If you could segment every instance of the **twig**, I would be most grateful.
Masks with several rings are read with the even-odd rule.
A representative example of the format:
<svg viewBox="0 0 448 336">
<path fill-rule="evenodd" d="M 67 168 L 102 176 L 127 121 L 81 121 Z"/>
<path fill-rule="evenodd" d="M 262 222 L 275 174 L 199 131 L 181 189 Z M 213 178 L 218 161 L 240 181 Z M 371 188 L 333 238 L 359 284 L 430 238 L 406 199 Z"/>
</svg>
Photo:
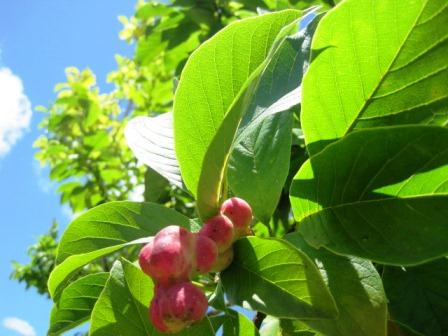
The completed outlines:
<svg viewBox="0 0 448 336">
<path fill-rule="evenodd" d="M 254 317 L 253 321 L 257 329 L 261 329 L 260 328 L 263 321 L 266 317 L 266 314 L 265 314 L 261 312 L 257 312 L 256 316 Z"/>
</svg>

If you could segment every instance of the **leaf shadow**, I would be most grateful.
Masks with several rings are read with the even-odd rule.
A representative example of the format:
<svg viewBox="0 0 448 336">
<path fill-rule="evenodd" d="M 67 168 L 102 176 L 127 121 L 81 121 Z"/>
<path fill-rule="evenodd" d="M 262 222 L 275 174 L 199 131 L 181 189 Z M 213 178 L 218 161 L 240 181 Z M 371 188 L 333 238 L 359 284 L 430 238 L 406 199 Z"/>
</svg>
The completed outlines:
<svg viewBox="0 0 448 336">
<path fill-rule="evenodd" d="M 319 269 L 324 277 L 327 286 L 334 298 L 340 314 L 337 320 L 302 320 L 308 325 L 314 329 L 325 334 L 338 335 L 342 332 L 346 334 L 367 335 L 374 330 L 368 330 L 373 326 L 386 330 L 386 298 L 381 283 L 381 279 L 379 275 L 371 262 L 360 258 L 340 256 L 332 253 L 324 248 L 316 249 L 308 244 L 302 236 L 298 233 L 293 233 L 285 236 L 285 239 L 290 242 L 297 248 L 310 257 Z M 365 311 L 371 312 L 367 319 L 371 323 L 366 325 Z M 380 325 L 384 322 L 384 326 Z"/>
</svg>

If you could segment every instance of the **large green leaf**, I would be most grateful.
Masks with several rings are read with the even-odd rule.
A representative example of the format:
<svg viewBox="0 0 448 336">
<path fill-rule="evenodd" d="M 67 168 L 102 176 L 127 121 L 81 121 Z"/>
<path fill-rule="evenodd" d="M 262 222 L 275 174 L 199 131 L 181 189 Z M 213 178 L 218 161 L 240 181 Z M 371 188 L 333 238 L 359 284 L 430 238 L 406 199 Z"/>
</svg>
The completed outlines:
<svg viewBox="0 0 448 336">
<path fill-rule="evenodd" d="M 216 214 L 219 210 L 219 206 L 227 191 L 227 168 L 232 146 L 242 119 L 254 98 L 259 87 L 261 77 L 268 71 L 273 71 L 268 67 L 276 63 L 271 63 L 272 59 L 278 57 L 278 53 L 281 53 L 281 47 L 285 42 L 285 38 L 296 30 L 299 20 L 295 20 L 280 31 L 275 40 L 269 54 L 263 63 L 252 73 L 222 121 L 213 138 L 205 154 L 198 184 L 197 201 L 197 207 L 199 215 L 204 219 L 208 218 Z M 295 105 L 300 101 L 299 89 L 295 88 L 287 93 L 259 114 L 260 120 L 274 114 L 286 111 Z M 254 193 L 250 194 L 250 190 L 243 192 L 250 197 L 250 201 L 254 201 Z M 275 199 L 276 190 L 270 190 L 271 193 L 269 197 Z M 283 124 L 284 131 L 288 132 L 289 125 L 284 123 Z M 289 141 L 283 137 L 284 141 L 277 142 L 283 145 Z M 262 208 L 257 206 L 257 212 Z M 272 165 L 267 164 L 272 170 Z M 246 174 L 251 169 L 246 169 Z M 277 188 L 281 183 L 277 182 Z M 268 74 L 265 78 L 269 79 Z M 272 153 L 263 153 L 267 155 Z M 282 166 L 280 170 L 285 169 Z M 260 153 L 260 156 L 265 156 Z M 284 159 L 284 152 L 282 156 Z M 269 175 L 269 169 L 267 169 Z"/>
<path fill-rule="evenodd" d="M 272 54 L 268 56 L 268 61 L 258 81 L 257 87 L 250 98 L 229 160 L 228 175 L 230 187 L 235 194 L 249 202 L 256 217 L 266 223 L 272 215 L 278 203 L 281 192 L 288 174 L 291 148 L 291 133 L 293 117 L 292 107 L 297 106 L 300 102 L 300 86 L 304 72 L 309 62 L 310 45 L 319 17 L 310 20 L 305 16 L 302 20 L 298 20 L 291 24 L 286 35 Z M 304 29 L 302 21 L 308 24 Z M 316 15 L 311 12 L 310 16 Z"/>
<path fill-rule="evenodd" d="M 346 257 L 335 255 L 322 248 L 317 250 L 308 245 L 298 233 L 285 235 L 287 240 L 310 257 L 318 267 L 331 293 L 335 299 L 339 312 L 339 317 L 335 320 L 305 320 L 301 321 L 324 335 L 339 336 L 353 335 L 360 336 L 386 336 L 387 312 L 387 300 L 384 292 L 381 278 L 374 266 L 369 260 L 353 257 Z"/>
<path fill-rule="evenodd" d="M 448 20 L 448 2 L 440 0 L 347 0 L 332 10 L 321 20 L 312 44 L 314 59 L 305 77 L 303 87 L 302 124 L 309 151 L 314 154 L 321 150 L 328 142 L 341 137 L 355 129 L 391 125 L 419 123 L 446 124 L 448 120 L 448 32 L 446 28 Z"/>
<path fill-rule="evenodd" d="M 93 208 L 73 221 L 65 231 L 59 244 L 57 259 L 58 264 L 50 275 L 48 285 L 50 294 L 54 297 L 58 295 L 68 277 L 75 271 L 93 260 L 116 251 L 126 246 L 134 244 L 141 244 L 147 242 L 147 237 L 155 235 L 161 228 L 172 224 L 186 227 L 190 225 L 189 219 L 173 210 L 157 204 L 149 203 L 121 202 L 110 202 Z"/>
<path fill-rule="evenodd" d="M 236 304 L 277 317 L 292 318 L 334 318 L 338 315 L 335 303 L 318 270 L 311 260 L 303 253 L 295 248 L 288 242 L 273 238 L 248 237 L 239 240 L 234 244 L 235 254 L 233 262 L 221 275 L 223 285 L 230 302 Z"/>
<path fill-rule="evenodd" d="M 65 231 L 58 247 L 57 262 L 60 263 L 70 256 L 95 251 L 107 247 L 126 243 L 141 238 L 155 235 L 159 230 L 168 225 L 177 225 L 185 227 L 190 227 L 189 218 L 173 210 L 158 204 L 150 203 L 126 202 L 112 202 L 95 207 L 74 220 Z"/>
<path fill-rule="evenodd" d="M 283 27 L 299 17 L 301 12 L 293 10 L 287 10 L 238 21 L 226 27 L 206 42 L 192 54 L 184 68 L 176 92 L 174 104 L 174 117 L 175 149 L 185 184 L 195 196 L 197 192 L 199 178 L 203 164 L 213 164 L 213 162 L 205 162 L 204 157 L 211 141 L 221 123 L 224 116 L 236 99 L 247 80 L 265 59 L 276 36 Z"/>
<path fill-rule="evenodd" d="M 166 335 L 156 331 L 150 322 L 148 308 L 153 295 L 153 291 L 154 285 L 151 279 L 147 276 L 137 267 L 126 260 L 122 260 L 115 263 L 110 273 L 110 276 L 103 291 L 94 308 L 92 314 L 90 331 L 89 335 L 94 336 L 149 336 Z M 210 336 L 214 335 L 214 330 L 208 318 L 204 318 L 201 322 L 181 332 L 174 334 L 180 336 L 195 336 L 199 335 Z"/>
<path fill-rule="evenodd" d="M 109 274 L 107 273 L 98 273 L 94 274 L 88 275 L 75 281 L 65 288 L 57 305 L 55 304 L 51 312 L 50 323 L 48 335 L 58 335 L 66 331 L 74 328 L 89 319 L 92 310 L 108 278 Z"/>
<path fill-rule="evenodd" d="M 105 287 L 93 309 L 90 328 L 89 335 L 94 336 L 111 336 L 109 335 L 123 336 L 128 335 L 143 336 L 156 334 L 149 320 L 148 307 L 153 294 L 153 282 L 140 269 L 129 262 L 122 259 L 122 261 L 116 261 L 113 266 Z"/>
<path fill-rule="evenodd" d="M 435 126 L 418 126 L 397 126 L 357 131 L 332 144 L 306 162 L 298 172 L 291 187 L 291 200 L 295 218 L 300 223 L 298 229 L 312 246 L 318 247 L 323 246 L 339 254 L 360 256 L 385 264 L 407 265 L 421 263 L 448 254 L 448 149 L 448 129 Z"/>
<path fill-rule="evenodd" d="M 389 303 L 391 318 L 399 322 L 424 335 L 441 336 L 448 334 L 448 321 L 447 317 L 448 307 L 448 260 L 445 258 L 419 266 L 406 268 L 386 267 L 383 276 L 384 284 Z"/>
<path fill-rule="evenodd" d="M 62 292 L 73 274 L 87 264 L 97 259 L 117 251 L 125 247 L 132 246 L 132 245 L 148 243 L 152 238 L 148 237 L 135 240 L 128 243 L 119 244 L 104 248 L 99 249 L 91 252 L 85 253 L 80 252 L 79 254 L 72 255 L 56 266 L 50 274 L 48 281 L 48 289 L 53 301 L 57 302 L 59 299 Z"/>
</svg>

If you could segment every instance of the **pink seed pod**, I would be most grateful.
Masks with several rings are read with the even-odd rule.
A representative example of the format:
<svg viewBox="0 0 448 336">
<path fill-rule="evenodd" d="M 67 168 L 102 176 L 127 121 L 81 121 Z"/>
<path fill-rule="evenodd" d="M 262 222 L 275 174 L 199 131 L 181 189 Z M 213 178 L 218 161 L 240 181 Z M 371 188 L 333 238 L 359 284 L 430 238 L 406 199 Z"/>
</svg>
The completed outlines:
<svg viewBox="0 0 448 336">
<path fill-rule="evenodd" d="M 231 245 L 233 241 L 234 235 L 234 227 L 230 219 L 225 216 L 220 214 L 207 220 L 199 232 L 199 235 L 205 236 L 209 238 L 215 242 L 217 246 L 219 252 L 227 250 Z"/>
<path fill-rule="evenodd" d="M 179 332 L 192 324 L 201 320 L 205 315 L 208 307 L 208 303 L 204 292 L 190 282 L 183 282 L 165 286 L 157 286 L 155 292 L 149 311 L 151 321 L 156 329 L 162 332 L 171 333 Z"/>
<path fill-rule="evenodd" d="M 150 261 L 154 243 L 154 239 L 153 238 L 150 242 L 143 246 L 144 247 L 140 250 L 139 257 L 139 263 L 142 270 L 142 271 L 148 275 L 150 275 Z"/>
<path fill-rule="evenodd" d="M 153 241 L 142 248 L 139 257 L 139 262 L 142 269 L 145 273 L 152 277 L 155 282 L 165 284 L 182 281 L 187 281 L 193 269 L 195 261 L 195 239 L 194 235 L 184 228 L 173 225 L 166 227 L 158 232 Z"/>
<path fill-rule="evenodd" d="M 149 310 L 150 319 L 153 325 L 157 330 L 161 332 L 168 333 L 170 330 L 169 326 L 165 324 L 162 317 L 162 313 L 160 303 L 160 299 L 156 294 L 153 298 L 150 305 Z"/>
<path fill-rule="evenodd" d="M 250 206 L 246 201 L 238 197 L 234 197 L 227 200 L 222 204 L 220 209 L 221 213 L 228 217 L 232 222 L 235 228 L 235 232 L 237 237 L 248 235 L 250 231 L 249 229 L 252 219 L 252 210 Z"/>
<path fill-rule="evenodd" d="M 218 254 L 218 250 L 217 246 L 214 241 L 207 237 L 202 235 L 197 234 L 195 235 L 196 241 L 196 272 L 199 274 L 204 274 L 210 272 L 217 259 Z"/>
</svg>

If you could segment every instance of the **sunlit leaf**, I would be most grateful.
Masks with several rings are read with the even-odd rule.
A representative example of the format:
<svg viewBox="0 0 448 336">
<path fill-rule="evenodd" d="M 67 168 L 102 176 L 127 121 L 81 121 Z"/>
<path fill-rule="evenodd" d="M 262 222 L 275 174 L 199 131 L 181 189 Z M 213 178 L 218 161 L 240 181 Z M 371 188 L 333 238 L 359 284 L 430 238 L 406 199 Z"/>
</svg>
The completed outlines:
<svg viewBox="0 0 448 336">
<path fill-rule="evenodd" d="M 331 142 L 354 130 L 369 127 L 417 123 L 446 125 L 448 121 L 448 62 L 448 31 L 446 27 L 448 20 L 448 3 L 444 1 L 415 0 L 411 1 L 393 0 L 384 1 L 372 0 L 346 0 L 329 12 L 320 23 L 312 43 L 314 58 L 303 83 L 302 124 L 308 149 L 311 154 L 315 154 Z"/>
<path fill-rule="evenodd" d="M 357 131 L 332 144 L 306 162 L 301 168 L 294 179 L 290 193 L 295 218 L 299 223 L 298 228 L 307 242 L 316 247 L 324 247 L 339 254 L 358 256 L 386 264 L 407 265 L 422 263 L 448 254 L 448 180 L 448 129 L 435 126 L 394 126 L 389 127 Z"/>
</svg>

